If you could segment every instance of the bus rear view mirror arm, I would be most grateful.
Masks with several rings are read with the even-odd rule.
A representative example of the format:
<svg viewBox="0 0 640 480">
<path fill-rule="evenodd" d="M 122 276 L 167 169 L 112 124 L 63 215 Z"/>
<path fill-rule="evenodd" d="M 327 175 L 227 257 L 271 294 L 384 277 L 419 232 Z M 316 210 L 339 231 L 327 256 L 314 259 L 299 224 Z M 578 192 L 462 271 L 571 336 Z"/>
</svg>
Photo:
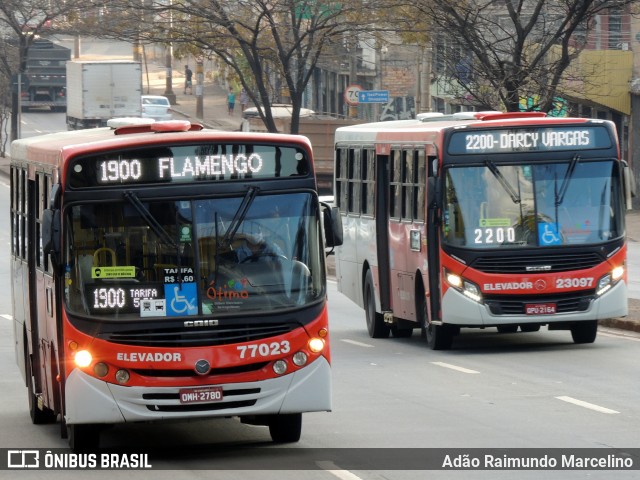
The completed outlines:
<svg viewBox="0 0 640 480">
<path fill-rule="evenodd" d="M 45 255 L 51 255 L 51 257 L 54 267 L 59 267 L 60 251 L 61 219 L 60 209 L 45 209 L 43 213 L 42 232 L 42 247 Z"/>
</svg>

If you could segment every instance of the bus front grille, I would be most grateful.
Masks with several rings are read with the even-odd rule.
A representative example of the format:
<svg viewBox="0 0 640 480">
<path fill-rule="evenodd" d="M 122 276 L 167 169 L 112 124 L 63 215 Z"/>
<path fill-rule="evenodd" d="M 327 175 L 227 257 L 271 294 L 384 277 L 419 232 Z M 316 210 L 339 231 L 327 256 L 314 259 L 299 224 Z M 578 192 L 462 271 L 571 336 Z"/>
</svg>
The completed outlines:
<svg viewBox="0 0 640 480">
<path fill-rule="evenodd" d="M 261 393 L 261 388 L 229 388 L 225 387 L 223 393 L 224 397 L 224 401 L 201 403 L 184 404 L 180 402 L 180 394 L 178 391 L 174 392 L 158 393 L 147 393 L 143 394 L 142 399 L 146 402 L 146 408 L 151 411 L 158 412 L 187 412 L 228 410 L 249 407 L 255 405 Z"/>
<path fill-rule="evenodd" d="M 254 363 L 239 365 L 231 367 L 217 368 L 213 368 L 205 376 L 197 374 L 193 368 L 189 369 L 142 369 L 136 368 L 130 370 L 135 373 L 144 377 L 157 378 L 196 377 L 200 379 L 205 379 L 208 377 L 218 377 L 226 375 L 230 375 L 248 373 L 258 371 L 267 366 L 269 362 L 258 362 Z"/>
<path fill-rule="evenodd" d="M 258 401 L 254 399 L 255 400 L 249 400 L 229 402 L 211 403 L 181 404 L 166 405 L 160 404 L 149 404 L 146 406 L 148 410 L 155 412 L 188 412 L 229 410 L 253 406 Z"/>
<path fill-rule="evenodd" d="M 583 253 L 576 253 L 564 252 L 560 254 L 542 254 L 542 251 L 535 254 L 515 256 L 498 256 L 494 257 L 488 256 L 477 258 L 470 266 L 484 273 L 505 274 L 548 273 L 580 270 L 592 268 L 604 261 L 602 257 L 596 253 L 591 252 Z"/>
<path fill-rule="evenodd" d="M 497 315 L 526 315 L 526 304 L 556 304 L 556 313 L 566 313 L 586 311 L 595 297 L 593 290 L 588 292 L 573 292 L 565 294 L 539 296 L 513 295 L 486 295 L 484 298 L 485 303 L 489 308 L 492 314 Z"/>
<path fill-rule="evenodd" d="M 298 324 L 283 323 L 285 324 L 261 324 L 255 325 L 247 324 L 200 328 L 159 328 L 127 331 L 107 332 L 97 336 L 109 342 L 125 345 L 155 347 L 184 347 L 213 346 L 240 343 L 270 338 L 285 334 L 297 328 Z"/>
</svg>

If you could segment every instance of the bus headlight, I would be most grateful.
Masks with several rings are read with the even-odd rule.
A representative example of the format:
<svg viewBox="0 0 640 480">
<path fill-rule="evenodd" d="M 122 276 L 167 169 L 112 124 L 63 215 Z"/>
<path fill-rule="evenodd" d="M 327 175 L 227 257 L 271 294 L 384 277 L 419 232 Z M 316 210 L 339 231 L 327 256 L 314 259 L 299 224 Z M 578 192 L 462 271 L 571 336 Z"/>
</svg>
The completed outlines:
<svg viewBox="0 0 640 480">
<path fill-rule="evenodd" d="M 296 366 L 301 367 L 305 365 L 307 363 L 308 359 L 307 355 L 303 352 L 299 351 L 294 354 L 292 358 L 293 362 Z"/>
<path fill-rule="evenodd" d="M 321 352 L 324 348 L 325 344 L 324 340 L 320 338 L 314 337 L 314 338 L 309 339 L 308 346 L 312 353 L 317 353 Z"/>
<path fill-rule="evenodd" d="M 74 355 L 74 361 L 77 366 L 81 368 L 86 368 L 91 364 L 92 360 L 92 356 L 90 352 L 86 350 L 79 350 Z"/>
<path fill-rule="evenodd" d="M 479 303 L 482 303 L 482 296 L 479 287 L 475 284 L 464 279 L 463 284 L 463 294 L 469 298 Z"/>
<path fill-rule="evenodd" d="M 608 273 L 599 279 L 596 290 L 596 295 L 600 296 L 609 290 L 623 277 L 624 273 L 624 266 L 618 266 Z"/>
<path fill-rule="evenodd" d="M 619 266 L 615 268 L 614 268 L 611 273 L 613 281 L 615 282 L 622 278 L 624 274 L 624 266 Z"/>
<path fill-rule="evenodd" d="M 448 284 L 455 289 L 462 293 L 462 294 L 476 302 L 481 303 L 483 302 L 482 294 L 479 287 L 474 283 L 456 274 L 449 272 L 445 270 L 445 277 Z"/>
<path fill-rule="evenodd" d="M 130 379 L 130 375 L 128 371 L 124 369 L 121 369 L 116 372 L 115 377 L 119 384 L 126 384 L 129 380 Z"/>
<path fill-rule="evenodd" d="M 108 365 L 102 362 L 98 362 L 94 367 L 94 374 L 99 377 L 104 377 L 108 374 L 109 370 Z"/>
<path fill-rule="evenodd" d="M 287 369 L 287 365 L 286 361 L 282 360 L 277 360 L 273 365 L 273 371 L 278 375 L 282 375 L 286 373 Z"/>
</svg>

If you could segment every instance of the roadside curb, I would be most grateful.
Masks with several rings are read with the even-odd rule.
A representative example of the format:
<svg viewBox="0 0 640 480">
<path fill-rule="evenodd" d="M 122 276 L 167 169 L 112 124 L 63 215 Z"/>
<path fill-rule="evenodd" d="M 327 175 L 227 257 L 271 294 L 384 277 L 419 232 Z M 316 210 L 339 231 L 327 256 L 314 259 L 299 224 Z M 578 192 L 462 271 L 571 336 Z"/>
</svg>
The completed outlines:
<svg viewBox="0 0 640 480">
<path fill-rule="evenodd" d="M 640 299 L 628 298 L 628 315 L 629 316 L 598 321 L 600 325 L 607 327 L 636 332 L 636 333 L 640 333 Z"/>
</svg>

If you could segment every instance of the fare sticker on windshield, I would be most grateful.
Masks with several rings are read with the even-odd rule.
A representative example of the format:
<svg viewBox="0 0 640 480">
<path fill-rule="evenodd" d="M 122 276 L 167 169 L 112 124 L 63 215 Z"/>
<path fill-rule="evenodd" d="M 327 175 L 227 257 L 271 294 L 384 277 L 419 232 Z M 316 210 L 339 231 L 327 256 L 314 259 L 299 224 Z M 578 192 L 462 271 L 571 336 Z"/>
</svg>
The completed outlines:
<svg viewBox="0 0 640 480">
<path fill-rule="evenodd" d="M 481 218 L 479 222 L 481 227 L 511 227 L 511 218 Z"/>
<path fill-rule="evenodd" d="M 133 266 L 103 266 L 99 267 L 92 267 L 91 273 L 92 279 L 106 279 L 129 278 L 135 278 L 136 274 L 135 267 Z"/>
</svg>

